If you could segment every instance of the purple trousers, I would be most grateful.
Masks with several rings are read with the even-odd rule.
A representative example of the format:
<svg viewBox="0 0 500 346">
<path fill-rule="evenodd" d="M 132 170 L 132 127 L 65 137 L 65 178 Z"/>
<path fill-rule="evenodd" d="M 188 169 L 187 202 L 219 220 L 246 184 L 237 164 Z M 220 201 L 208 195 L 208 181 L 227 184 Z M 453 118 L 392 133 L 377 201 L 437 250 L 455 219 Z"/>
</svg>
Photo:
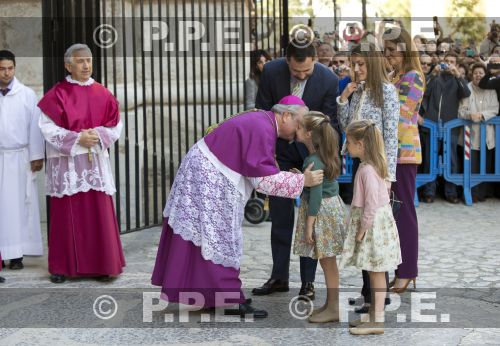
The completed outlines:
<svg viewBox="0 0 500 346">
<path fill-rule="evenodd" d="M 396 222 L 399 235 L 402 259 L 402 263 L 398 267 L 396 274 L 398 278 L 414 278 L 418 276 L 418 224 L 416 212 L 414 204 L 414 198 L 416 182 L 417 164 L 398 164 L 396 171 L 396 182 L 392 184 L 392 191 L 394 191 L 396 198 L 403 202 Z"/>
</svg>

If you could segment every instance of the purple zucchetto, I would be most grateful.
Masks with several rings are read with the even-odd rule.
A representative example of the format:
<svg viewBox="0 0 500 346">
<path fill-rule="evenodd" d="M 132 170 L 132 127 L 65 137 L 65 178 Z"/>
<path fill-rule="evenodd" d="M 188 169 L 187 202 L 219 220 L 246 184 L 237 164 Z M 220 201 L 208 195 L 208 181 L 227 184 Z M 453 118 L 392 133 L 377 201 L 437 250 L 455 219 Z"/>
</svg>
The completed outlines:
<svg viewBox="0 0 500 346">
<path fill-rule="evenodd" d="M 300 98 L 296 96 L 292 95 L 290 95 L 283 97 L 278 103 L 278 104 L 283 105 L 294 105 L 305 106 L 305 105 L 304 101 Z"/>
</svg>

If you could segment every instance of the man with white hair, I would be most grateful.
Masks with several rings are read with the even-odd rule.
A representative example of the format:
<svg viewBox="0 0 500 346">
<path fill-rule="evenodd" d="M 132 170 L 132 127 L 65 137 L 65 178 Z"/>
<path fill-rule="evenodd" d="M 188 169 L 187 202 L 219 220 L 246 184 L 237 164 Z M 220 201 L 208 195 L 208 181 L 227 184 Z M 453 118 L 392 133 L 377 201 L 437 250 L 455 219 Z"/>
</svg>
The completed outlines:
<svg viewBox="0 0 500 346">
<path fill-rule="evenodd" d="M 9 260 L 9 269 L 16 270 L 24 269 L 23 256 L 39 256 L 43 255 L 37 188 L 35 173 L 43 168 L 44 151 L 43 140 L 38 125 L 40 114 L 37 104 L 37 98 L 35 92 L 21 83 L 15 76 L 16 66 L 15 55 L 9 51 L 3 49 L 0 53 L 0 252 L 4 260 Z"/>
<path fill-rule="evenodd" d="M 177 173 L 164 210 L 163 229 L 151 283 L 162 287 L 162 299 L 172 302 L 207 307 L 221 307 L 238 303 L 237 309 L 228 309 L 224 313 L 244 317 L 249 314 L 256 318 L 265 318 L 268 312 L 252 308 L 251 299 L 245 299 L 240 278 L 240 263 L 243 252 L 242 224 L 245 205 L 253 189 L 265 194 L 291 198 L 298 197 L 304 186 L 315 186 L 323 180 L 323 170 L 311 171 L 311 166 L 302 174 L 280 172 L 275 160 L 275 144 L 278 137 L 290 141 L 294 139 L 303 117 L 308 109 L 300 98 L 289 95 L 281 99 L 270 111 L 258 110 L 247 111 L 228 118 L 189 150 Z"/>
<path fill-rule="evenodd" d="M 47 176 L 46 187 L 50 200 L 49 253 L 48 257 L 49 263 L 50 280 L 54 283 L 62 283 L 69 277 L 94 277 L 106 281 L 120 274 L 125 264 L 112 196 L 116 191 L 109 158 L 108 150 L 119 137 L 122 129 L 118 103 L 114 96 L 103 86 L 92 79 L 92 54 L 87 45 L 75 44 L 68 48 L 64 56 L 65 67 L 69 74 L 64 80 L 56 84 L 42 99 L 38 104 L 43 113 L 39 124 L 43 135 L 47 143 Z"/>
</svg>

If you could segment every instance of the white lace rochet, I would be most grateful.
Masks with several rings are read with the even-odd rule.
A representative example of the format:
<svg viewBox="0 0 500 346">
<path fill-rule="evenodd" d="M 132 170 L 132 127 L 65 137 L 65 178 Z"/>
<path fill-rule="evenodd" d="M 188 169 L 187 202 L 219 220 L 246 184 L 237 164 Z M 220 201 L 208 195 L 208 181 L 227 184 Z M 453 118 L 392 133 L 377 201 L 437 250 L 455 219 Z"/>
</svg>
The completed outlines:
<svg viewBox="0 0 500 346">
<path fill-rule="evenodd" d="M 203 258 L 217 264 L 238 269 L 243 251 L 242 241 L 242 225 L 245 205 L 248 198 L 248 192 L 255 188 L 260 192 L 291 198 L 297 197 L 303 189 L 303 175 L 286 172 L 281 172 L 272 176 L 260 178 L 243 178 L 248 186 L 242 188 L 241 184 L 235 185 L 237 172 L 228 173 L 229 169 L 212 156 L 210 160 L 204 154 L 200 147 L 205 147 L 202 139 L 197 145 L 193 146 L 184 159 L 178 171 L 164 210 L 164 216 L 168 218 L 168 222 L 173 231 L 185 240 L 193 242 L 196 246 L 200 247 Z"/>
</svg>

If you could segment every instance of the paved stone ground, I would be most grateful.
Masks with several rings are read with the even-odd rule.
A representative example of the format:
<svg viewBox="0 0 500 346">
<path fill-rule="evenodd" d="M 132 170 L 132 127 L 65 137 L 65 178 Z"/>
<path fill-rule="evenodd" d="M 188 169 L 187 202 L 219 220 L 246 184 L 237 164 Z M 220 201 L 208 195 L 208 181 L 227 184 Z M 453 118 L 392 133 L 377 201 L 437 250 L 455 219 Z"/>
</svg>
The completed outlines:
<svg viewBox="0 0 500 346">
<path fill-rule="evenodd" d="M 157 329 L 146 324 L 144 328 L 120 328 L 118 324 L 110 325 L 116 328 L 86 328 L 83 321 L 80 328 L 0 328 L 0 345 L 24 344 L 53 345 L 57 344 L 74 345 L 108 344 L 112 345 L 155 344 L 262 345 L 284 344 L 303 345 L 348 345 L 393 344 L 416 345 L 457 345 L 500 344 L 500 298 L 498 294 L 500 286 L 500 200 L 491 200 L 469 207 L 462 205 L 452 205 L 439 200 L 432 204 L 423 204 L 417 209 L 420 227 L 420 249 L 419 276 L 417 280 L 417 293 L 433 288 L 445 302 L 443 311 L 449 311 L 451 321 L 464 316 L 473 321 L 470 326 L 460 325 L 455 328 L 446 328 L 446 323 L 434 328 L 432 324 L 420 325 L 416 328 L 406 328 L 403 324 L 391 323 L 382 336 L 356 337 L 350 335 L 345 324 L 312 325 L 291 316 L 288 307 L 289 302 L 297 293 L 300 280 L 298 258 L 293 255 L 290 272 L 291 292 L 264 297 L 254 297 L 254 306 L 266 308 L 270 313 L 270 318 L 252 323 L 233 324 L 217 324 L 193 322 L 181 324 L 162 324 Z M 64 288 L 106 289 L 110 292 L 118 288 L 131 288 L 151 290 L 149 282 L 159 240 L 160 228 L 155 228 L 122 236 L 127 265 L 124 275 L 112 283 L 105 284 L 88 279 L 74 280 L 64 284 Z M 270 238 L 270 223 L 264 223 L 256 226 L 244 225 L 245 251 L 241 269 L 241 277 L 246 290 L 259 286 L 268 278 L 271 269 Z M 48 280 L 46 257 L 40 258 L 27 258 L 25 262 L 26 268 L 21 271 L 3 270 L 2 275 L 8 280 L 0 289 L 55 288 Z M 360 273 L 351 267 L 341 271 L 341 286 L 356 293 L 361 283 Z M 318 290 L 317 305 L 324 300 L 324 279 L 319 265 L 315 284 Z M 9 315 L 9 308 L 0 305 L 0 321 L 14 321 L 17 315 Z M 46 326 L 52 315 L 48 312 L 40 318 L 39 326 Z M 457 288 L 458 295 L 450 293 L 443 288 Z M 23 326 L 23 320 L 19 320 L 14 326 Z M 87 311 L 75 311 L 83 316 Z"/>
</svg>

